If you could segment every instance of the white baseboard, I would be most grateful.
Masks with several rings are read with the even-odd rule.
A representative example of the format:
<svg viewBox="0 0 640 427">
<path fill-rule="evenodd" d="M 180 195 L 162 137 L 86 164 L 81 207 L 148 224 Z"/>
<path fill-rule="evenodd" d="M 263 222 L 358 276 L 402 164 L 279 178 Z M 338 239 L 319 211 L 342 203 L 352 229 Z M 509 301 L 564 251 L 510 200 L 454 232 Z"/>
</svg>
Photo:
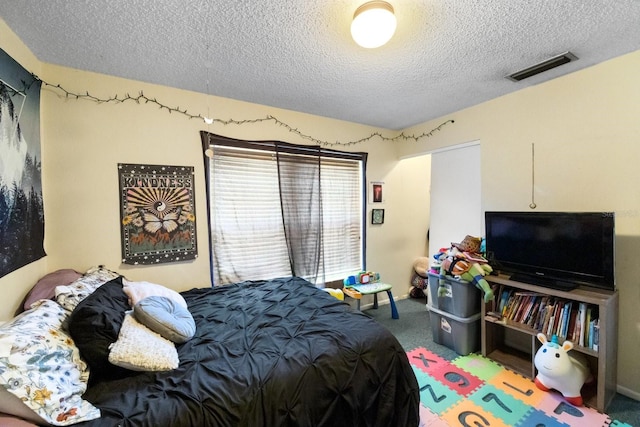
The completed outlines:
<svg viewBox="0 0 640 427">
<path fill-rule="evenodd" d="M 617 392 L 625 396 L 635 400 L 640 401 L 640 393 L 637 392 L 629 389 L 625 387 L 618 385 L 617 388 Z"/>
</svg>

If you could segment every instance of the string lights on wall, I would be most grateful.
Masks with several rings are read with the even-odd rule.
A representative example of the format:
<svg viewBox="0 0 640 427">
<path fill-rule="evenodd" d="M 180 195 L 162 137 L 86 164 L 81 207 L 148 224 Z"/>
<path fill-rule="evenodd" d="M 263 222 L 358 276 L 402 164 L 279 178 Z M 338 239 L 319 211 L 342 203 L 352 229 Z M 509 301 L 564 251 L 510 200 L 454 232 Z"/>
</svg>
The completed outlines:
<svg viewBox="0 0 640 427">
<path fill-rule="evenodd" d="M 171 114 L 178 114 L 191 119 L 201 120 L 209 126 L 213 124 L 230 125 L 246 125 L 267 122 L 271 122 L 286 129 L 292 133 L 303 139 L 322 146 L 349 146 L 367 142 L 376 138 L 386 142 L 412 141 L 417 142 L 430 137 L 447 125 L 455 123 L 452 119 L 446 120 L 431 130 L 417 134 L 408 135 L 403 132 L 393 137 L 387 137 L 378 132 L 374 132 L 367 136 L 356 140 L 342 142 L 338 141 L 332 142 L 313 137 L 271 115 L 260 118 L 238 120 L 230 119 L 226 120 L 212 117 L 206 117 L 198 113 L 191 113 L 186 109 L 170 106 L 147 96 L 141 90 L 137 95 L 133 96 L 128 93 L 123 96 L 116 95 L 106 98 L 97 97 L 88 92 L 80 93 L 69 91 L 60 85 L 47 82 L 32 74 L 34 80 L 40 81 L 42 85 L 53 88 L 63 93 L 66 98 L 92 101 L 100 104 L 134 102 L 138 104 L 151 104 L 157 106 L 160 110 L 164 110 Z M 30 85 L 25 85 L 25 93 Z"/>
</svg>

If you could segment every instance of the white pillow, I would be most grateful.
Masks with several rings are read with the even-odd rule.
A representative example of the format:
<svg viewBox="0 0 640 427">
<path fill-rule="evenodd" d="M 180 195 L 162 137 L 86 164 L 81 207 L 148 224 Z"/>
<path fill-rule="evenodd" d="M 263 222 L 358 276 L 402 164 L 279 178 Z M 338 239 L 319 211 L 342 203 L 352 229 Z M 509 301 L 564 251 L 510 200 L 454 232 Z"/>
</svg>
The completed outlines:
<svg viewBox="0 0 640 427">
<path fill-rule="evenodd" d="M 34 414 L 33 420 L 40 418 L 53 425 L 68 425 L 100 417 L 100 410 L 81 398 L 86 389 L 89 373 L 87 365 L 80 357 L 79 351 L 72 340 L 60 327 L 68 315 L 68 311 L 52 300 L 41 300 L 34 303 L 31 309 L 21 314 L 0 328 L 0 383 L 4 389 L 23 402 Z M 24 417 L 24 406 L 10 406 L 11 400 L 1 394 L 2 412 Z"/>
<path fill-rule="evenodd" d="M 144 281 L 137 282 L 133 282 L 123 279 L 123 289 L 129 298 L 131 307 L 133 307 L 146 297 L 155 296 L 159 296 L 168 298 L 180 304 L 182 307 L 187 308 L 187 304 L 183 297 L 177 292 L 164 286 Z"/>
<path fill-rule="evenodd" d="M 179 364 L 178 354 L 174 343 L 166 339 L 135 320 L 131 312 L 127 312 L 120 330 L 117 341 L 110 346 L 110 352 L 108 358 L 109 362 L 117 366 L 136 371 L 165 371 L 177 368 Z"/>
</svg>

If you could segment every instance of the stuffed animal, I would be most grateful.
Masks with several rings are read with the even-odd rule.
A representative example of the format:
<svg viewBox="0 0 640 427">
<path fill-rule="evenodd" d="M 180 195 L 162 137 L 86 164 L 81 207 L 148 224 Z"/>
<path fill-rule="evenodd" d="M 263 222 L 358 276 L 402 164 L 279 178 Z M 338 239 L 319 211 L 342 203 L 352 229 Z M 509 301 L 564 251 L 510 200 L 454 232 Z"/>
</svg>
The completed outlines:
<svg viewBox="0 0 640 427">
<path fill-rule="evenodd" d="M 538 333 L 537 338 L 543 344 L 536 353 L 534 361 L 538 373 L 534 381 L 538 388 L 545 391 L 552 389 L 559 391 L 569 403 L 575 406 L 582 406 L 583 402 L 581 394 L 581 389 L 584 383 L 592 379 L 586 359 L 582 353 L 568 353 L 573 347 L 572 341 L 566 341 L 560 346 L 556 335 L 552 335 L 552 341 L 547 341 L 546 334 Z"/>
<path fill-rule="evenodd" d="M 445 260 L 442 265 L 442 270 L 452 275 L 457 276 L 473 284 L 483 292 L 483 298 L 486 303 L 490 302 L 494 297 L 493 290 L 489 284 L 484 278 L 485 276 L 493 271 L 489 264 L 482 264 L 474 262 L 471 263 L 466 259 L 462 257 L 450 257 Z"/>
<path fill-rule="evenodd" d="M 425 257 L 419 257 L 414 261 L 413 266 L 414 272 L 418 275 L 424 278 L 427 278 L 430 265 L 429 258 Z"/>
<path fill-rule="evenodd" d="M 428 283 L 429 258 L 425 257 L 418 257 L 413 264 L 413 271 L 411 279 L 411 288 L 409 293 L 410 297 L 415 298 L 421 298 L 425 297 L 424 291 L 427 287 Z"/>
<path fill-rule="evenodd" d="M 440 248 L 438 252 L 439 253 L 434 254 L 433 257 L 433 261 L 430 267 L 429 273 L 430 272 L 434 274 L 440 274 L 441 270 L 441 266 L 443 262 L 447 257 L 449 250 L 448 248 Z"/>
<path fill-rule="evenodd" d="M 460 275 L 461 278 L 474 284 L 478 288 L 482 290 L 484 295 L 484 301 L 487 303 L 493 300 L 494 296 L 493 290 L 489 284 L 484 278 L 484 276 L 492 272 L 492 268 L 487 264 L 472 263 L 470 266 L 468 271 Z"/>
<path fill-rule="evenodd" d="M 441 269 L 441 274 L 448 274 L 462 278 L 462 279 L 472 283 L 482 291 L 484 295 L 484 301 L 489 302 L 493 300 L 494 294 L 491 287 L 484 277 L 493 271 L 491 267 L 486 260 L 479 253 L 482 239 L 467 235 L 463 241 L 459 243 L 452 243 L 452 246 L 447 255 L 442 262 Z"/>
</svg>

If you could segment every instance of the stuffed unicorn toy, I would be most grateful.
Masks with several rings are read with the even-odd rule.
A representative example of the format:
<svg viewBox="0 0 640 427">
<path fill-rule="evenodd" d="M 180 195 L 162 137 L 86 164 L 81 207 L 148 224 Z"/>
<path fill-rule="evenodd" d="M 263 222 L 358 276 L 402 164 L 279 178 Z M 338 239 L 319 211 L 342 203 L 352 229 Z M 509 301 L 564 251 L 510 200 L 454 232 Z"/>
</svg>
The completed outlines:
<svg viewBox="0 0 640 427">
<path fill-rule="evenodd" d="M 545 391 L 552 389 L 559 391 L 569 403 L 575 406 L 583 406 L 583 400 L 581 394 L 581 389 L 584 383 L 592 379 L 586 359 L 582 353 L 568 353 L 573 347 L 572 341 L 566 341 L 560 346 L 556 335 L 553 335 L 551 342 L 547 341 L 546 335 L 538 332 L 537 337 L 542 344 L 536 353 L 534 361 L 538 373 L 534 381 L 538 388 Z"/>
</svg>

